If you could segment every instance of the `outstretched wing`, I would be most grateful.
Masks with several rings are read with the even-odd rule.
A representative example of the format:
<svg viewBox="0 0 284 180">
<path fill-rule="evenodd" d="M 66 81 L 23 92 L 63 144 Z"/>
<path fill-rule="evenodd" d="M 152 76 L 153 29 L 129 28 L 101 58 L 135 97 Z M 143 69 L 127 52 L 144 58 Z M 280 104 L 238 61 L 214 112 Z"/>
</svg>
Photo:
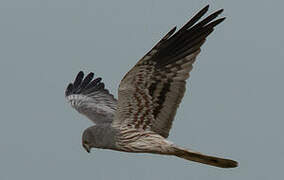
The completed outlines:
<svg viewBox="0 0 284 180">
<path fill-rule="evenodd" d="M 81 70 L 77 76 L 74 82 L 69 84 L 65 92 L 65 96 L 71 105 L 73 107 L 80 113 L 86 116 L 96 124 L 103 123 L 112 122 L 117 106 L 117 101 L 109 91 L 104 87 L 104 83 L 102 83 L 100 77 L 93 79 L 95 73 L 89 73 L 84 79 L 84 74 Z"/>
<path fill-rule="evenodd" d="M 176 111 L 184 95 L 186 80 L 189 76 L 189 73 L 202 45 L 209 34 L 213 32 L 215 26 L 222 22 L 225 18 L 214 20 L 223 10 L 222 9 L 212 14 L 203 20 L 197 23 L 197 22 L 208 10 L 209 6 L 206 6 L 184 25 L 179 31 L 174 34 L 176 27 L 169 31 L 161 41 L 157 43 L 152 50 L 148 53 L 128 72 L 120 83 L 118 95 L 118 107 L 115 119 L 112 125 L 116 127 L 127 126 L 142 130 L 150 130 L 155 132 L 166 138 L 169 134 Z"/>
</svg>

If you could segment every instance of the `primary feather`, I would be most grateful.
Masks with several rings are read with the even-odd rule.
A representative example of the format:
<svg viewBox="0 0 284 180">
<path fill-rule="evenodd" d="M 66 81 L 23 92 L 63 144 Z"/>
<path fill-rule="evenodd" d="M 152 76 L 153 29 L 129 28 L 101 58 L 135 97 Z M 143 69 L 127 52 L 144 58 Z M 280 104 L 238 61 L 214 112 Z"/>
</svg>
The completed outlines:
<svg viewBox="0 0 284 180">
<path fill-rule="evenodd" d="M 80 113 L 88 117 L 92 121 L 97 124 L 102 123 L 108 123 L 112 122 L 114 116 L 115 110 L 116 112 L 117 101 L 109 91 L 104 87 L 104 83 L 101 82 L 102 79 L 99 77 L 93 80 L 94 74 L 90 72 L 84 79 L 84 74 L 81 70 L 76 77 L 73 83 L 69 84 L 65 92 L 65 96 L 72 106 Z"/>
</svg>

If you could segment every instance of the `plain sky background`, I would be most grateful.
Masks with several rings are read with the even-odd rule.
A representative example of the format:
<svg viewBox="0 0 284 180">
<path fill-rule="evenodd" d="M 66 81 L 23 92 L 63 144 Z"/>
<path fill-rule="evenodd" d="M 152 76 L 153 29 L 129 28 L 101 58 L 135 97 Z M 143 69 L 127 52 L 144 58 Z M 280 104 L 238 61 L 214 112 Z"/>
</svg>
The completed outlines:
<svg viewBox="0 0 284 180">
<path fill-rule="evenodd" d="M 112 1 L 82 0 L 0 0 L 0 81 L 1 85 L 0 104 L 1 113 L 0 130 L 0 180 L 32 179 L 66 179 L 70 180 L 87 179 L 109 179 L 122 180 L 129 179 L 198 180 L 283 179 L 284 145 L 284 102 L 284 73 L 283 0 L 256 0 L 252 1 L 242 0 L 210 0 L 145 0 L 141 1 L 127 0 Z M 93 72 L 102 77 L 108 89 L 117 96 L 117 87 L 124 74 L 170 29 L 176 25 L 180 28 L 194 14 L 207 4 L 211 5 L 209 13 L 224 7 L 223 15 L 228 18 L 210 35 L 199 56 L 187 84 L 187 92 L 177 114 L 169 139 L 177 144 L 205 153 L 233 159 L 240 162 L 240 167 L 233 169 L 221 169 L 186 161 L 178 158 L 146 154 L 134 154 L 94 149 L 90 155 L 81 147 L 81 133 L 92 123 L 74 110 L 66 103 L 64 92 L 68 83 L 74 79 L 78 71 Z"/>
</svg>

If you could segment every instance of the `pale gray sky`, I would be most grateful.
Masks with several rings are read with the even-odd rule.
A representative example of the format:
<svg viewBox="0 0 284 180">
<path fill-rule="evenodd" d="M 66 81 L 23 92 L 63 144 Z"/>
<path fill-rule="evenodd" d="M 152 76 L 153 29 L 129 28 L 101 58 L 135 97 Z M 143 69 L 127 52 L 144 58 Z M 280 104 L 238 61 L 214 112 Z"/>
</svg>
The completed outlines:
<svg viewBox="0 0 284 180">
<path fill-rule="evenodd" d="M 125 0 L 115 1 L 76 0 L 0 0 L 0 66 L 1 98 L 0 145 L 0 180 L 33 179 L 49 180 L 54 179 L 66 179 L 70 180 L 87 179 L 110 179 L 123 180 L 127 179 L 202 180 L 279 179 L 283 178 L 284 144 L 283 138 L 284 74 L 284 37 L 283 10 L 284 2 L 280 0 L 269 1 L 265 0 L 250 1 L 206 0 L 145 0 L 141 1 Z M 103 78 L 107 88 L 116 95 L 119 82 L 125 73 L 170 29 L 176 25 L 180 27 L 195 13 L 207 4 L 211 5 L 210 12 L 224 7 L 224 14 L 227 18 L 208 39 L 202 50 L 187 85 L 187 93 L 178 111 L 169 139 L 176 143 L 202 152 L 234 159 L 240 162 L 240 167 L 235 169 L 221 169 L 189 162 L 178 158 L 146 154 L 131 154 L 106 150 L 93 150 L 91 154 L 86 153 L 81 146 L 81 133 L 92 123 L 72 109 L 64 100 L 64 89 L 80 70 L 91 71 Z"/>
</svg>

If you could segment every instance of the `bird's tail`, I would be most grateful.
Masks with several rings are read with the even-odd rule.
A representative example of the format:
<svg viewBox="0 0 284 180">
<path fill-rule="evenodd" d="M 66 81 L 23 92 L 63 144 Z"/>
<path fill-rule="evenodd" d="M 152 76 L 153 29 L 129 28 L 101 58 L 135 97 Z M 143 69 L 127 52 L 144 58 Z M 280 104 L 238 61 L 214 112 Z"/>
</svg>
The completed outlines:
<svg viewBox="0 0 284 180">
<path fill-rule="evenodd" d="M 174 147 L 174 151 L 173 155 L 188 160 L 205 164 L 218 167 L 225 168 L 233 168 L 238 166 L 238 162 L 228 159 L 226 159 L 210 156 L 202 154 L 198 152 L 196 152 L 178 147 Z"/>
</svg>

